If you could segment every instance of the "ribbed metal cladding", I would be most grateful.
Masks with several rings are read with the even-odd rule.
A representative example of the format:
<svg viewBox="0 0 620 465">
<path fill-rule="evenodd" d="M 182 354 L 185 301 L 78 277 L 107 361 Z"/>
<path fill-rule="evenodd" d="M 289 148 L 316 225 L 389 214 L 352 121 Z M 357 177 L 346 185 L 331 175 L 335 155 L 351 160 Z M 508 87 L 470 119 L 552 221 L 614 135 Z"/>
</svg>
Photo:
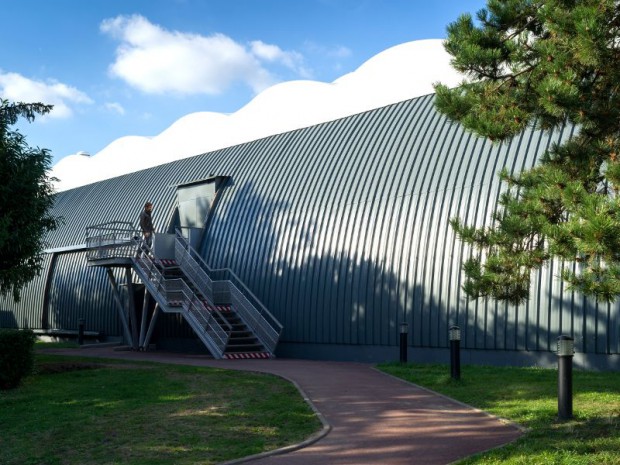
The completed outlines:
<svg viewBox="0 0 620 465">
<path fill-rule="evenodd" d="M 447 221 L 456 216 L 479 226 L 488 224 L 502 189 L 496 174 L 504 167 L 515 173 L 532 166 L 547 147 L 570 136 L 569 130 L 546 134 L 531 130 L 499 147 L 472 135 L 435 112 L 432 94 L 334 121 L 181 160 L 58 194 L 54 214 L 65 216 L 65 225 L 48 238 L 54 248 L 83 243 L 85 226 L 115 220 L 135 222 L 146 200 L 153 201 L 157 230 L 169 229 L 175 206 L 175 185 L 216 175 L 231 176 L 216 202 L 200 252 L 212 267 L 230 267 L 285 326 L 281 342 L 332 345 L 335 352 L 345 347 L 386 347 L 398 345 L 398 324 L 408 322 L 413 347 L 440 348 L 448 346 L 448 326 L 458 324 L 461 328 L 463 348 L 493 351 L 552 351 L 558 334 L 574 335 L 578 350 L 585 353 L 620 354 L 620 306 L 598 304 L 566 291 L 556 277 L 562 265 L 554 262 L 534 275 L 530 301 L 517 307 L 485 300 L 470 301 L 463 295 L 460 262 L 472 253 L 456 237 Z M 81 312 L 97 313 L 96 321 L 113 331 L 115 322 L 106 320 L 111 304 L 107 278 L 87 269 L 77 253 L 55 259 L 53 285 L 48 297 L 51 312 L 58 312 L 56 321 L 66 325 Z M 35 292 L 25 294 L 33 308 L 40 304 Z M 186 332 L 160 330 L 169 338 Z M 2 311 L 12 311 L 3 301 Z M 88 300 L 90 292 L 99 303 Z"/>
<path fill-rule="evenodd" d="M 100 331 L 107 335 L 112 335 L 116 336 L 121 334 L 121 326 L 117 308 L 111 292 L 111 286 L 104 268 L 86 266 L 86 252 L 59 254 L 51 276 L 48 306 L 44 311 L 48 311 L 49 329 L 68 329 L 77 330 L 79 319 L 85 319 L 85 329 Z M 123 283 L 125 279 L 122 270 L 114 270 L 117 282 Z M 126 293 L 126 287 L 121 287 L 122 294 Z"/>
<path fill-rule="evenodd" d="M 43 272 L 22 289 L 19 302 L 14 302 L 11 294 L 4 298 L 0 298 L 0 328 L 27 328 L 34 329 L 41 328 L 42 310 L 44 306 L 45 286 L 48 271 L 52 262 L 52 255 L 44 255 Z"/>
<path fill-rule="evenodd" d="M 599 342 L 606 319 L 617 318 L 617 305 L 604 313 L 587 310 L 593 304 L 559 289 L 556 263 L 534 275 L 531 301 L 519 307 L 488 301 L 468 301 L 462 293 L 460 262 L 469 253 L 456 238 L 447 221 L 457 216 L 477 225 L 487 224 L 501 192 L 497 174 L 504 166 L 514 173 L 534 165 L 537 157 L 554 142 L 569 136 L 560 132 L 548 135 L 530 131 L 499 147 L 469 134 L 434 112 L 432 95 L 337 121 L 260 141 L 262 145 L 236 167 L 234 188 L 227 189 L 217 209 L 203 252 L 213 266 L 230 266 L 241 276 L 285 325 L 283 341 L 306 343 L 396 345 L 398 323 L 404 320 L 410 325 L 414 347 L 447 347 L 448 326 L 456 323 L 463 327 L 463 347 L 476 349 L 550 351 L 559 333 L 573 334 L 584 351 L 618 353 L 617 333 L 609 344 L 588 347 L 588 339 Z M 599 321 L 596 330 L 587 326 L 592 317 Z"/>
</svg>

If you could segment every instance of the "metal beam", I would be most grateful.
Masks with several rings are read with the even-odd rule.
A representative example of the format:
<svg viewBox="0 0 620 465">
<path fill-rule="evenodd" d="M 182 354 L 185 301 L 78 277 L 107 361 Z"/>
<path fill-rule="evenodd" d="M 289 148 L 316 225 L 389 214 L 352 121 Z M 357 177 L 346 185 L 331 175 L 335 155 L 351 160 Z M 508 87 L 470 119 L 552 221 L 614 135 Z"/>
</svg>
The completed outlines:
<svg viewBox="0 0 620 465">
<path fill-rule="evenodd" d="M 142 310 L 140 330 L 139 347 L 142 348 L 144 347 L 144 343 L 146 330 L 147 320 L 147 313 L 149 301 L 149 297 L 150 295 L 147 291 L 145 285 L 145 289 Z"/>
<path fill-rule="evenodd" d="M 127 320 L 125 313 L 125 309 L 123 304 L 121 298 L 117 283 L 113 273 L 110 268 L 106 268 L 107 274 L 113 288 L 113 295 L 117 305 L 122 324 L 125 337 L 129 344 L 133 347 L 133 340 L 129 328 Z"/>
<path fill-rule="evenodd" d="M 156 303 L 151 318 L 148 330 L 144 341 L 142 347 L 146 350 L 148 347 L 155 325 L 159 311 L 160 308 L 158 303 Z"/>
<path fill-rule="evenodd" d="M 128 295 L 128 307 L 132 337 L 132 349 L 137 350 L 139 349 L 137 318 L 134 300 L 134 291 L 131 273 L 131 268 L 127 267 L 125 269 L 125 274 L 127 283 Z"/>
</svg>

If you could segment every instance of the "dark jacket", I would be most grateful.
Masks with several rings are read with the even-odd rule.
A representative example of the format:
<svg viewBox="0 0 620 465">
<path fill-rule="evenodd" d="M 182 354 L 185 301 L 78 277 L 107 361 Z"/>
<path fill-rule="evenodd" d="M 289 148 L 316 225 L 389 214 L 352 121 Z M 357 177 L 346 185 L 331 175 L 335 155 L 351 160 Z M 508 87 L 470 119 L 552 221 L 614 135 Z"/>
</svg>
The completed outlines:
<svg viewBox="0 0 620 465">
<path fill-rule="evenodd" d="M 140 227 L 143 233 L 152 233 L 154 232 L 154 228 L 151 214 L 145 210 L 143 211 L 142 211 L 140 215 L 139 220 Z"/>
</svg>

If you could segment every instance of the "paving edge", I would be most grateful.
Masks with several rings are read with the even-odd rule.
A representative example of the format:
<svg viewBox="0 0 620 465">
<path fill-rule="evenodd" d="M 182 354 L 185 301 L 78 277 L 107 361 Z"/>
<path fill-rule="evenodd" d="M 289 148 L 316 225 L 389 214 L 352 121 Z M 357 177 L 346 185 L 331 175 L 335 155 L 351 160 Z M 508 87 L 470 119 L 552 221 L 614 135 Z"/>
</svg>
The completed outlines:
<svg viewBox="0 0 620 465">
<path fill-rule="evenodd" d="M 498 416 L 476 407 L 453 398 L 441 393 L 396 376 L 378 369 L 375 365 L 372 369 L 387 376 L 391 377 L 404 383 L 412 385 L 420 389 L 431 393 L 478 412 L 483 414 L 500 422 L 508 425 L 518 430 L 523 433 L 529 432 L 529 429 L 511 420 L 504 418 Z"/>
<path fill-rule="evenodd" d="M 292 452 L 306 447 L 315 443 L 327 435 L 333 428 L 327 421 L 323 415 L 316 407 L 304 391 L 296 381 L 285 376 L 278 374 L 256 370 L 257 373 L 274 375 L 283 379 L 293 384 L 300 394 L 305 402 L 307 403 L 323 425 L 321 430 L 302 441 L 296 444 L 289 445 L 284 447 L 224 462 L 218 462 L 218 465 L 233 465 L 245 463 L 274 455 L 280 455 Z"/>
<path fill-rule="evenodd" d="M 511 420 L 497 416 L 486 411 L 448 396 L 441 393 L 404 379 L 383 371 L 375 366 L 371 366 L 372 369 L 382 374 L 397 380 L 403 383 L 411 385 L 424 391 L 428 392 L 475 411 L 483 414 L 517 430 L 523 434 L 527 433 L 531 430 Z M 469 456 L 460 458 L 456 461 L 447 465 L 457 464 L 456 463 L 466 458 L 475 456 L 493 450 L 498 449 L 514 442 L 520 438 L 515 438 L 514 440 L 476 453 Z"/>
</svg>

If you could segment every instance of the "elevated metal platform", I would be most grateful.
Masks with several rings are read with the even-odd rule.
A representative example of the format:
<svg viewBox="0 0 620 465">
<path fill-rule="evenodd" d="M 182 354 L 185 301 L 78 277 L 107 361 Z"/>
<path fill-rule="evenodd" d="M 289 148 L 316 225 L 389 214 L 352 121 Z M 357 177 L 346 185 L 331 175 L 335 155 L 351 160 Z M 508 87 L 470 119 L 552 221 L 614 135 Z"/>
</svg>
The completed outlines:
<svg viewBox="0 0 620 465">
<path fill-rule="evenodd" d="M 133 224 L 122 222 L 113 222 L 87 227 L 86 240 L 88 266 L 105 267 L 111 283 L 126 338 L 135 350 L 145 350 L 149 345 L 159 311 L 181 314 L 214 358 L 272 358 L 282 330 L 281 325 L 231 270 L 225 269 L 212 270 L 201 258 L 179 231 L 174 235 L 156 235 L 153 247 L 146 246 Z M 138 322 L 133 297 L 134 275 L 146 287 L 140 323 Z M 128 290 L 126 300 L 122 296 L 112 268 L 123 268 Z M 149 319 L 148 311 L 150 297 L 157 303 Z"/>
</svg>

